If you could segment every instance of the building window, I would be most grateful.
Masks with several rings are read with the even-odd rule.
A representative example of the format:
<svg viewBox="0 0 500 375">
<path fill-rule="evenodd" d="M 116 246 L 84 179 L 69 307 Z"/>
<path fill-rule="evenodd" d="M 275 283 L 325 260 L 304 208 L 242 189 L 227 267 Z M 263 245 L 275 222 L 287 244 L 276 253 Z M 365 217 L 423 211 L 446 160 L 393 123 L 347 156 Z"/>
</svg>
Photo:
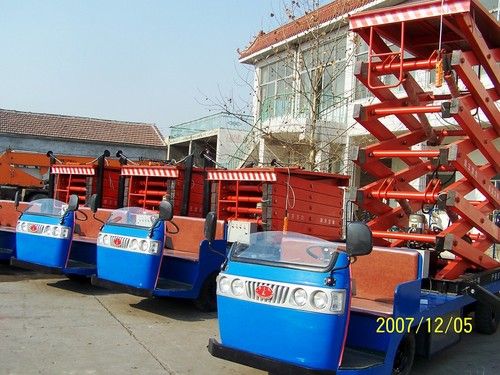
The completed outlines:
<svg viewBox="0 0 500 375">
<path fill-rule="evenodd" d="M 356 53 L 356 62 L 368 62 L 368 45 L 361 38 L 357 38 Z M 367 87 L 362 84 L 356 77 L 354 77 L 355 83 L 354 88 L 355 86 L 354 99 L 357 100 L 367 98 L 371 96 L 370 92 Z"/>
<path fill-rule="evenodd" d="M 311 110 L 316 111 L 315 116 L 318 119 L 331 120 L 340 122 L 344 122 L 346 112 L 344 107 L 346 100 L 344 90 L 345 85 L 346 49 L 347 35 L 343 32 L 342 35 L 336 37 L 335 39 L 318 46 L 314 46 L 302 52 L 300 66 L 300 99 L 299 116 L 307 117 L 311 116 Z"/>
<path fill-rule="evenodd" d="M 293 110 L 293 60 L 289 58 L 267 65 L 261 68 L 260 91 L 260 98 L 261 102 L 260 109 L 260 117 L 262 121 L 273 117 L 279 117 L 291 114 Z"/>
</svg>

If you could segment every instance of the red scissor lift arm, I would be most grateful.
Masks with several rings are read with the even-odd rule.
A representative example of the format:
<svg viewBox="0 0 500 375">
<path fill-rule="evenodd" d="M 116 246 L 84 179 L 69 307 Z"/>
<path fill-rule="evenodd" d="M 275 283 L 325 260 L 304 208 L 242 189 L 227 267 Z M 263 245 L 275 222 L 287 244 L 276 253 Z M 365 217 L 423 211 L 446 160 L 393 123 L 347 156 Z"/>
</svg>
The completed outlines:
<svg viewBox="0 0 500 375">
<path fill-rule="evenodd" d="M 469 270 L 483 270 L 499 267 L 500 263 L 484 253 L 499 240 L 499 229 L 488 215 L 500 208 L 500 192 L 490 181 L 500 170 L 500 155 L 494 143 L 500 133 L 500 113 L 497 106 L 500 93 L 500 36 L 500 28 L 498 23 L 477 0 L 437 0 L 424 2 L 416 2 L 390 8 L 359 13 L 350 17 L 350 26 L 368 45 L 368 61 L 356 63 L 355 75 L 370 91 L 380 103 L 355 106 L 354 117 L 379 142 L 360 149 L 355 163 L 365 171 L 375 177 L 376 181 L 357 190 L 356 204 L 374 215 L 369 225 L 378 244 L 388 246 L 403 246 L 409 241 L 424 242 L 438 252 L 446 250 L 454 254 L 455 258 L 439 265 L 433 277 L 440 279 L 455 279 Z M 452 223 L 439 233 L 412 233 L 389 230 L 395 226 L 401 228 L 408 224 L 409 215 L 420 211 L 425 204 L 434 205 L 446 211 Z M 449 86 L 446 93 L 425 92 L 410 73 L 419 70 L 436 70 L 438 87 L 443 80 Z M 422 192 L 409 183 L 432 172 L 433 176 L 441 171 L 458 171 L 463 177 L 445 188 L 437 178 L 432 178 Z M 458 126 L 452 130 L 435 130 L 428 119 L 429 114 L 454 119 Z M 380 120 L 387 116 L 394 116 L 406 129 L 402 132 L 394 132 Z M 395 172 L 380 161 L 384 158 L 398 158 L 406 164 L 406 168 Z M 478 149 L 486 161 L 481 166 L 473 162 L 469 154 Z M 475 188 L 485 196 L 484 201 L 472 201 L 465 198 Z M 386 86 L 380 77 L 385 75 L 395 75 L 398 83 Z M 397 97 L 390 88 L 401 85 L 405 89 L 405 97 Z M 430 150 L 416 150 L 411 147 L 424 142 L 436 148 Z M 493 87 L 484 86 L 478 71 L 488 76 Z M 442 141 L 451 136 L 460 138 L 447 146 Z M 483 113 L 488 123 L 478 121 L 477 113 Z M 475 228 L 480 234 L 469 233 Z M 391 44 L 399 50 L 391 50 Z"/>
</svg>

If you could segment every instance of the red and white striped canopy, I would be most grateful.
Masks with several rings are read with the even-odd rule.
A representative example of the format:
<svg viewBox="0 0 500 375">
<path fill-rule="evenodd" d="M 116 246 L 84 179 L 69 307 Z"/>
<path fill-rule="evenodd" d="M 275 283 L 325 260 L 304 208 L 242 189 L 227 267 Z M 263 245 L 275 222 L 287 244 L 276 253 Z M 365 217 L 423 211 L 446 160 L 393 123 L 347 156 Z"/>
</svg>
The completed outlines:
<svg viewBox="0 0 500 375">
<path fill-rule="evenodd" d="M 411 3 L 400 6 L 364 12 L 357 14 L 351 15 L 349 19 L 350 29 L 354 30 L 365 27 L 389 24 L 426 18 L 438 17 L 442 14 L 445 15 L 468 12 L 471 6 L 471 0 L 446 0 L 441 7 L 441 0 Z"/>
<path fill-rule="evenodd" d="M 53 164 L 50 169 L 52 174 L 67 174 L 86 175 L 90 176 L 95 175 L 95 166 L 91 165 L 65 165 Z"/>
<path fill-rule="evenodd" d="M 179 170 L 177 168 L 160 166 L 122 166 L 121 173 L 122 176 L 140 176 L 159 177 L 174 178 L 178 178 L 179 174 Z"/>
<path fill-rule="evenodd" d="M 250 181 L 260 181 L 273 182 L 277 180 L 277 176 L 276 173 L 267 171 L 243 171 L 208 171 L 207 176 L 207 180 L 219 180 Z"/>
</svg>

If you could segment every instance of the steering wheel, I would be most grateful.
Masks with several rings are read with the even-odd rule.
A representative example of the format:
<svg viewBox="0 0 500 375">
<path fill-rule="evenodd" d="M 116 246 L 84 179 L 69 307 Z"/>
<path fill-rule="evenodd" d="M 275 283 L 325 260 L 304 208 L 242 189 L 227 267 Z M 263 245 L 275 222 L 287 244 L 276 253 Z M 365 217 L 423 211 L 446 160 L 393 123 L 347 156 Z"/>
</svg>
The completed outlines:
<svg viewBox="0 0 500 375">
<path fill-rule="evenodd" d="M 319 260 L 329 261 L 331 257 L 331 253 L 330 248 L 319 245 L 313 245 L 306 248 L 306 253 L 313 258 Z"/>
<path fill-rule="evenodd" d="M 166 224 L 166 233 L 169 234 L 175 234 L 179 233 L 179 227 L 174 223 L 176 222 L 171 221 L 167 221 Z M 168 227 L 168 223 L 172 224 L 174 226 L 175 230 L 176 231 L 170 231 Z"/>
<path fill-rule="evenodd" d="M 81 221 L 86 221 L 88 220 L 88 216 L 85 212 L 81 211 L 77 211 L 79 210 L 75 211 L 75 216 L 76 220 Z M 77 213 L 81 213 L 83 215 L 83 219 L 78 217 Z"/>
</svg>

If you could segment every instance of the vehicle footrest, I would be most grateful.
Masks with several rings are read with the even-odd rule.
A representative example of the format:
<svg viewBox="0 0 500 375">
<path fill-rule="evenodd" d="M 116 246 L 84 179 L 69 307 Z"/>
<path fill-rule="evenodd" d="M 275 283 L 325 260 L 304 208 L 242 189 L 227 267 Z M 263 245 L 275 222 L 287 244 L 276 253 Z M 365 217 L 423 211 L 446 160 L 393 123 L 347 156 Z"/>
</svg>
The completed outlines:
<svg viewBox="0 0 500 375">
<path fill-rule="evenodd" d="M 97 286 L 102 287 L 108 289 L 126 293 L 142 297 L 153 297 L 153 291 L 148 289 L 139 288 L 107 280 L 99 278 L 95 275 L 91 277 L 91 284 Z"/>
<path fill-rule="evenodd" d="M 346 347 L 344 351 L 342 362 L 340 369 L 365 369 L 376 366 L 383 365 L 385 357 L 383 353 L 375 353 L 371 351 Z"/>
</svg>

